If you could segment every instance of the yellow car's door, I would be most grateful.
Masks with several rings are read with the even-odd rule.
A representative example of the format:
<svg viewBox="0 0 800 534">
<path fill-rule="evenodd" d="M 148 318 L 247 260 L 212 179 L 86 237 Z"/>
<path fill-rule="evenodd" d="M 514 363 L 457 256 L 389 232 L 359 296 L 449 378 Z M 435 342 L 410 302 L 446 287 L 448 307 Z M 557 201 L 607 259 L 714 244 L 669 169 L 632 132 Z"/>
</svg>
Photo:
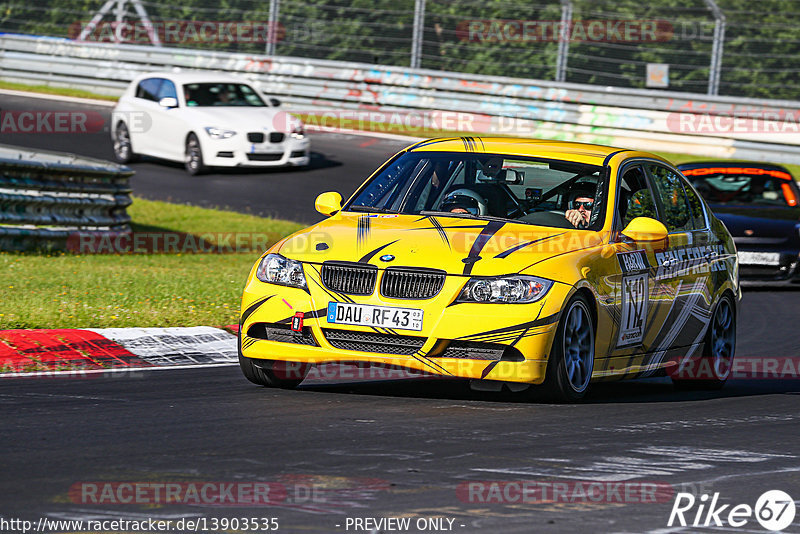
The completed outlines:
<svg viewBox="0 0 800 534">
<path fill-rule="evenodd" d="M 674 280 L 659 276 L 660 256 L 666 245 L 666 241 L 650 242 L 636 242 L 624 236 L 624 230 L 635 218 L 644 217 L 658 220 L 658 213 L 654 196 L 649 186 L 642 163 L 633 162 L 621 169 L 616 198 L 615 219 L 615 236 L 610 245 L 612 252 L 609 258 L 613 272 L 610 283 L 614 290 L 614 296 L 611 303 L 615 326 L 610 333 L 608 357 L 599 364 L 598 376 L 631 377 L 647 369 L 648 359 L 647 354 L 651 352 L 664 319 L 670 312 L 674 303 Z"/>
<path fill-rule="evenodd" d="M 690 353 L 701 341 L 710 317 L 714 291 L 709 262 L 717 252 L 711 241 L 711 234 L 704 216 L 699 217 L 689 202 L 690 195 L 699 203 L 694 192 L 686 188 L 678 172 L 661 163 L 648 163 L 645 168 L 652 184 L 660 217 L 669 232 L 670 247 L 660 255 L 662 265 L 667 265 L 662 276 L 672 278 L 676 294 L 676 305 L 654 347 L 655 359 L 662 359 L 668 350 L 685 355 Z"/>
</svg>

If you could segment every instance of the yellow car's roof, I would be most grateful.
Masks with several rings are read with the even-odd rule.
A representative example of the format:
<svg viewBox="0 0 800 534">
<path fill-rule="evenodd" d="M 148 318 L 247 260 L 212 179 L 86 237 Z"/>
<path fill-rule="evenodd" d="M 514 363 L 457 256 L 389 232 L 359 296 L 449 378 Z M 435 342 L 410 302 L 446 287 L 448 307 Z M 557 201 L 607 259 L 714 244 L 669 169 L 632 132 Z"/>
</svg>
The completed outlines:
<svg viewBox="0 0 800 534">
<path fill-rule="evenodd" d="M 479 153 L 493 153 L 512 156 L 540 157 L 550 159 L 566 160 L 597 165 L 602 165 L 609 156 L 619 152 L 624 152 L 629 156 L 637 156 L 650 157 L 661 160 L 662 158 L 651 154 L 617 147 L 575 142 L 506 137 L 451 137 L 425 140 L 409 147 L 408 151 L 472 152 Z"/>
</svg>

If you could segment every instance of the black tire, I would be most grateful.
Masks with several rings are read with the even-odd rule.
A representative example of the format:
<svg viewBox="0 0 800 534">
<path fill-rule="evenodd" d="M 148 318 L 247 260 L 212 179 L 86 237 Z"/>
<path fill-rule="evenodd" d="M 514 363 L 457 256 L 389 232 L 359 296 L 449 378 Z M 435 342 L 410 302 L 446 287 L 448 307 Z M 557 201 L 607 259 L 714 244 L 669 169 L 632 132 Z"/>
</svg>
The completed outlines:
<svg viewBox="0 0 800 534">
<path fill-rule="evenodd" d="M 138 155 L 133 152 L 131 140 L 129 131 L 124 122 L 119 122 L 115 129 L 115 134 L 113 140 L 113 147 L 115 160 L 120 163 L 127 164 L 135 161 L 138 159 Z"/>
<path fill-rule="evenodd" d="M 576 294 L 563 309 L 546 368 L 545 380 L 541 389 L 548 399 L 555 402 L 577 402 L 584 398 L 589 388 L 595 355 L 595 330 L 589 301 L 584 295 Z"/>
<path fill-rule="evenodd" d="M 731 298 L 726 292 L 715 307 L 706 334 L 702 357 L 692 370 L 688 371 L 680 369 L 670 375 L 676 389 L 683 390 L 719 390 L 724 386 L 732 370 L 735 351 L 736 337 L 736 323 L 735 308 Z M 710 378 L 699 378 L 708 376 Z"/>
<path fill-rule="evenodd" d="M 284 389 L 295 389 L 304 379 L 310 369 L 310 365 L 290 362 L 277 361 L 247 358 L 243 355 L 241 349 L 241 332 L 238 336 L 238 356 L 240 367 L 244 376 L 251 382 L 260 386 Z M 279 368 L 276 374 L 276 367 Z"/>
<path fill-rule="evenodd" d="M 185 149 L 185 154 L 184 163 L 186 171 L 193 176 L 199 175 L 205 173 L 208 169 L 204 163 L 202 151 L 199 140 L 194 133 L 190 133 L 186 140 Z"/>
</svg>

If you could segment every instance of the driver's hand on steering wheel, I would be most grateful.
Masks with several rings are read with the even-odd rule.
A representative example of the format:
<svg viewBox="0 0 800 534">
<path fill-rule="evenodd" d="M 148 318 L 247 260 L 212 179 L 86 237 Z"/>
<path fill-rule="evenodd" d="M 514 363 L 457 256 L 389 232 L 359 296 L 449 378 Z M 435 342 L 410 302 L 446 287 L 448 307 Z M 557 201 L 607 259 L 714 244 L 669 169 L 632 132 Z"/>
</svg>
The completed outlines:
<svg viewBox="0 0 800 534">
<path fill-rule="evenodd" d="M 580 210 L 571 209 L 566 211 L 565 216 L 570 223 L 577 228 L 586 228 L 589 222 L 590 212 Z"/>
</svg>

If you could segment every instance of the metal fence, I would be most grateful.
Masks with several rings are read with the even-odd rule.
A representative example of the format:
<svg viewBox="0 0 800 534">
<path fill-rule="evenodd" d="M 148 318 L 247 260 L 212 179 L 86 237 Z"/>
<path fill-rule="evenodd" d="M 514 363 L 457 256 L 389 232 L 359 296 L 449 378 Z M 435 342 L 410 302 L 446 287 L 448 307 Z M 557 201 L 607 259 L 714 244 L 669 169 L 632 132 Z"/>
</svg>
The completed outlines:
<svg viewBox="0 0 800 534">
<path fill-rule="evenodd" d="M 800 99 L 800 86 L 795 82 L 800 65 L 800 7 L 795 0 L 654 0 L 646 3 L 639 0 L 231 0 L 182 0 L 178 2 L 135 0 L 38 0 L 34 3 L 12 0 L 0 3 L 0 30 L 112 42 L 119 39 L 132 43 L 285 56 L 335 60 L 476 74 L 623 87 L 658 87 L 674 91 L 761 98 Z M 132 31 L 145 20 L 150 31 Z M 105 8 L 104 18 L 92 18 Z"/>
<path fill-rule="evenodd" d="M 26 150 L 0 144 L 0 251 L 44 249 L 64 250 L 70 248 L 70 239 L 77 239 L 82 235 L 115 235 L 130 233 L 130 218 L 125 209 L 131 204 L 129 179 L 133 172 L 126 167 L 91 159 L 50 152 Z"/>
</svg>

